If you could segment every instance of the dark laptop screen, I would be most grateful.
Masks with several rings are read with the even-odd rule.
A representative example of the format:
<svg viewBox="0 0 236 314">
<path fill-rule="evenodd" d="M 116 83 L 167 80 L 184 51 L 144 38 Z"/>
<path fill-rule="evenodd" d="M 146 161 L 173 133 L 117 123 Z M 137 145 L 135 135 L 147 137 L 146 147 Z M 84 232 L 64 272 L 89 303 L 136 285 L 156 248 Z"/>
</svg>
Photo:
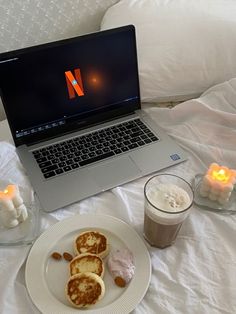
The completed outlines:
<svg viewBox="0 0 236 314">
<path fill-rule="evenodd" d="M 0 55 L 0 85 L 2 99 L 10 126 L 16 145 L 33 142 L 37 140 L 41 140 L 51 136 L 56 136 L 75 129 L 84 128 L 92 124 L 133 111 L 140 108 L 140 101 L 135 36 L 134 26 L 126 26 L 115 29 L 99 32 L 70 39 L 28 48 L 6 53 Z"/>
</svg>

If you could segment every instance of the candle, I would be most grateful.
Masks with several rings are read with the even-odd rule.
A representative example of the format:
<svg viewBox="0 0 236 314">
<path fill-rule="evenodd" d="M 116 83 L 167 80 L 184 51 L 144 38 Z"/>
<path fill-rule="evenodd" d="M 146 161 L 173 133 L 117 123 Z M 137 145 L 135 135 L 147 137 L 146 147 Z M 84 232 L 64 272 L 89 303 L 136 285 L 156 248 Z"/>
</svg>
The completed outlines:
<svg viewBox="0 0 236 314">
<path fill-rule="evenodd" d="M 18 222 L 22 222 L 26 220 L 28 216 L 28 213 L 25 205 L 23 204 L 21 205 L 20 206 L 16 208 L 17 214 L 17 216 Z"/>
<path fill-rule="evenodd" d="M 209 168 L 207 172 L 203 178 L 199 191 L 202 197 L 206 197 L 213 201 L 217 201 L 219 203 L 223 205 L 228 202 L 232 192 L 234 188 L 234 184 L 236 183 L 236 170 L 230 169 L 226 167 L 218 165 L 217 163 L 212 163 Z"/>
<path fill-rule="evenodd" d="M 14 185 L 8 185 L 4 191 L 0 191 L 0 203 L 2 204 L 9 209 L 13 207 L 17 207 L 24 203 L 22 198 L 21 198 L 18 186 Z"/>
<path fill-rule="evenodd" d="M 16 218 L 17 216 L 16 209 L 14 208 L 12 209 L 4 208 L 0 210 L 1 217 L 1 221 L 3 225 L 7 228 L 11 228 L 16 227 L 19 223 L 18 219 Z"/>
<path fill-rule="evenodd" d="M 9 185 L 2 191 L 0 191 L 0 206 L 1 220 L 4 226 L 8 228 L 11 228 L 16 226 L 21 222 L 27 219 L 28 215 L 27 210 L 20 195 L 19 189 L 17 185 Z"/>
</svg>

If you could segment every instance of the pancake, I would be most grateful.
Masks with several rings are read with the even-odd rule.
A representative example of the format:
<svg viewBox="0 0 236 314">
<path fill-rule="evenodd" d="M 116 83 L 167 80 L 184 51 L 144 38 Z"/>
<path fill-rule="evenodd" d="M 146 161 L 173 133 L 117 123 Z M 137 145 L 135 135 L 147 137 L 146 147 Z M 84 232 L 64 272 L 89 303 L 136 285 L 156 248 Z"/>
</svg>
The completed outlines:
<svg viewBox="0 0 236 314">
<path fill-rule="evenodd" d="M 104 269 L 104 264 L 102 259 L 98 256 L 94 254 L 86 253 L 78 255 L 77 256 L 73 258 L 69 265 L 70 275 L 72 276 L 78 273 L 89 272 L 95 273 L 96 274 L 102 278 L 103 278 L 105 267 Z"/>
<path fill-rule="evenodd" d="M 105 286 L 103 281 L 100 276 L 94 273 L 87 272 L 85 273 L 81 273 L 71 276 L 67 282 L 65 290 L 66 296 L 68 300 L 74 307 L 79 308 L 86 308 L 92 306 L 104 297 L 105 291 Z"/>
<path fill-rule="evenodd" d="M 90 253 L 95 254 L 102 258 L 103 258 L 107 255 L 109 251 L 109 247 L 107 239 L 105 235 L 100 232 L 96 231 L 86 231 L 82 233 L 77 237 L 76 238 L 74 242 L 74 250 L 76 255 L 82 254 L 85 253 Z"/>
</svg>

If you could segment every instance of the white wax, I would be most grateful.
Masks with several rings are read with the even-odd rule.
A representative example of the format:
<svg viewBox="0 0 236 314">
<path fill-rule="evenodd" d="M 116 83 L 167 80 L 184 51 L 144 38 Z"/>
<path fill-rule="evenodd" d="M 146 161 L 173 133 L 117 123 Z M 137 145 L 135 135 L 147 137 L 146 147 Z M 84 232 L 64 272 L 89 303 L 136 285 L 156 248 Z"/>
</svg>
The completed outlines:
<svg viewBox="0 0 236 314">
<path fill-rule="evenodd" d="M 0 208 L 8 210 L 10 210 L 10 211 L 14 209 L 14 205 L 11 199 L 0 199 Z"/>
<path fill-rule="evenodd" d="M 17 214 L 15 208 L 8 210 L 10 209 L 3 208 L 5 209 L 1 209 L 0 213 L 1 219 L 2 224 L 7 228 L 11 228 L 16 227 L 19 223 L 17 219 Z"/>
<path fill-rule="evenodd" d="M 17 213 L 18 217 L 17 218 L 19 222 L 21 222 L 25 221 L 28 217 L 28 213 L 25 205 L 23 204 L 20 205 L 20 206 L 16 208 Z"/>
<path fill-rule="evenodd" d="M 16 226 L 21 222 L 22 222 L 27 219 L 28 215 L 27 210 L 20 195 L 19 189 L 17 185 L 8 185 L 6 189 L 4 191 L 0 191 L 0 207 L 1 221 L 4 226 L 8 228 L 12 228 Z"/>
<path fill-rule="evenodd" d="M 226 184 L 222 182 L 216 182 L 212 180 L 209 176 L 210 175 L 205 175 L 202 181 L 199 191 L 201 196 L 204 197 L 208 198 L 213 201 L 215 201 L 223 205 L 227 203 L 228 202 L 234 187 L 232 183 L 228 183 Z"/>
<path fill-rule="evenodd" d="M 19 187 L 16 185 L 11 185 L 9 186 L 11 189 L 11 198 L 13 203 L 16 209 L 16 207 L 18 207 L 23 204 L 23 200 L 21 196 L 20 195 Z"/>
<path fill-rule="evenodd" d="M 13 203 L 15 207 L 18 207 L 23 204 L 23 200 L 22 197 L 21 197 L 19 192 L 17 193 L 16 194 L 12 199 Z"/>
</svg>

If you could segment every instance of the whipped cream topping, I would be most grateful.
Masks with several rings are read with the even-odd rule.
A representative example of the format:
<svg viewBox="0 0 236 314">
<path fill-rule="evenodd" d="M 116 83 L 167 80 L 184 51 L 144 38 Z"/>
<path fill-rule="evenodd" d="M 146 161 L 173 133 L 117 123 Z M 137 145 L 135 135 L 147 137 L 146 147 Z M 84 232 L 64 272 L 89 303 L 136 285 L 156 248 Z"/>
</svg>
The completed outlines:
<svg viewBox="0 0 236 314">
<path fill-rule="evenodd" d="M 190 198 L 188 194 L 185 190 L 178 186 L 173 184 L 159 184 L 157 188 L 155 186 L 155 189 L 149 191 L 148 196 L 149 199 L 152 204 L 158 208 L 159 208 L 168 212 L 178 212 L 183 210 L 190 206 L 191 202 Z"/>
<path fill-rule="evenodd" d="M 131 280 L 134 274 L 135 268 L 134 264 L 134 260 L 132 252 L 127 248 L 121 248 L 123 249 L 118 249 L 115 251 L 111 252 L 108 258 L 108 268 L 113 278 L 120 277 L 125 280 L 126 284 Z"/>
</svg>

